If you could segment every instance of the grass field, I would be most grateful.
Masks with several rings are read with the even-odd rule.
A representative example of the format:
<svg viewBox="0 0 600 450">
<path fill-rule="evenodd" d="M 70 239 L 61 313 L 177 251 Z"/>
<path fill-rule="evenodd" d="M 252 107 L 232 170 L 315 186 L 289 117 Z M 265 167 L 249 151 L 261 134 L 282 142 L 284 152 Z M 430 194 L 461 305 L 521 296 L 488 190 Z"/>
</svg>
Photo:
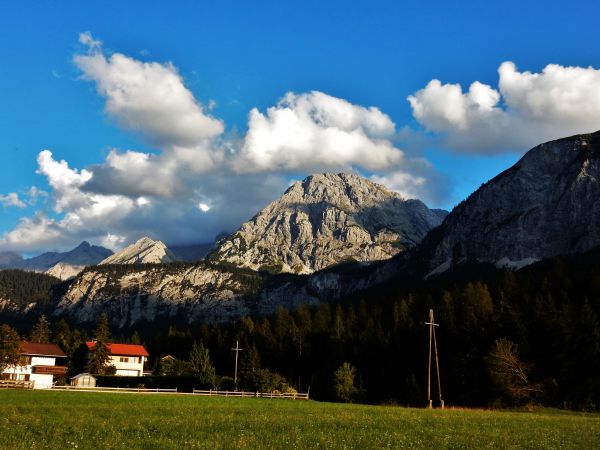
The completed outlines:
<svg viewBox="0 0 600 450">
<path fill-rule="evenodd" d="M 548 410 L 532 412 L 515 412 L 448 409 L 444 411 L 376 406 L 353 405 L 285 400 L 218 398 L 184 396 L 32 391 L 1 391 L 0 396 L 0 449 L 36 448 L 77 449 L 179 448 L 405 448 L 600 448 L 600 415 Z"/>
</svg>

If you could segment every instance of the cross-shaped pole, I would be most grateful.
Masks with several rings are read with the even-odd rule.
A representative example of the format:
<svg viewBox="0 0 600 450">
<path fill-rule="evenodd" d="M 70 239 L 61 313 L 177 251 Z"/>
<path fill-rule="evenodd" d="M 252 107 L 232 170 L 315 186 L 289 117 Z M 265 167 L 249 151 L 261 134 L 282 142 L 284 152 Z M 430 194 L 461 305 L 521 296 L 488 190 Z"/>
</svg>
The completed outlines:
<svg viewBox="0 0 600 450">
<path fill-rule="evenodd" d="M 429 322 L 425 322 L 426 325 L 429 325 L 430 330 L 429 335 L 429 349 L 428 372 L 428 386 L 427 390 L 428 402 L 428 406 L 431 410 L 432 406 L 431 393 L 431 374 L 432 352 L 432 341 L 435 350 L 436 366 L 437 377 L 438 385 L 438 391 L 440 399 L 440 403 L 443 410 L 444 406 L 444 402 L 442 398 L 441 389 L 441 385 L 439 369 L 439 364 L 437 346 L 437 341 L 435 335 L 435 326 L 439 326 L 439 324 L 435 323 L 434 318 L 433 309 L 430 309 L 429 314 Z"/>
<path fill-rule="evenodd" d="M 238 363 L 238 359 L 239 351 L 241 351 L 244 349 L 239 348 L 239 342 L 237 339 L 235 348 L 230 349 L 236 352 L 235 361 L 234 383 L 234 384 L 236 392 L 237 390 L 237 375 Z"/>
</svg>

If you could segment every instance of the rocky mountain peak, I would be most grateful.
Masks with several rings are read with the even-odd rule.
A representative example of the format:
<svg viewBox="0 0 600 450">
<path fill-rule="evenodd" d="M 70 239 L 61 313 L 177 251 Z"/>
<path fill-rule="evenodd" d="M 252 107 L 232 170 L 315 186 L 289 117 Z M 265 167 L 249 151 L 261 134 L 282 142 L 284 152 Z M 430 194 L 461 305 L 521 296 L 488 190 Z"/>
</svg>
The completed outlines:
<svg viewBox="0 0 600 450">
<path fill-rule="evenodd" d="M 429 209 L 420 200 L 408 200 L 382 186 L 354 174 L 341 174 L 326 173 L 312 175 L 301 181 L 295 182 L 281 197 L 270 204 L 249 221 L 243 224 L 237 232 L 220 243 L 217 249 L 209 256 L 212 260 L 223 261 L 254 269 L 265 269 L 277 272 L 311 273 L 336 264 L 353 261 L 371 261 L 387 259 L 421 241 L 430 229 L 440 224 L 442 218 L 440 214 Z"/>
<path fill-rule="evenodd" d="M 600 132 L 579 135 L 544 143 L 530 150 L 514 166 L 500 174 L 481 187 L 453 210 L 439 229 L 424 241 L 419 257 L 426 265 L 424 270 L 430 273 L 438 273 L 462 261 L 473 260 L 495 263 L 499 266 L 518 268 L 538 260 L 559 255 L 584 252 L 600 244 Z"/>
<path fill-rule="evenodd" d="M 133 244 L 103 260 L 100 264 L 145 264 L 168 263 L 177 261 L 176 257 L 167 247 L 162 241 L 154 240 L 148 237 L 143 237 Z"/>
</svg>

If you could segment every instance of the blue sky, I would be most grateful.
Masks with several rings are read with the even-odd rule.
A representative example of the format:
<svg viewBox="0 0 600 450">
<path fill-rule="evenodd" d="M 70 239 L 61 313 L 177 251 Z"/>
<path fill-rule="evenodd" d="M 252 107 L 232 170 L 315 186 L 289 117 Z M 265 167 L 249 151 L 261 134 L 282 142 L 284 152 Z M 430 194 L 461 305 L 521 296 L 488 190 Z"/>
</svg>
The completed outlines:
<svg viewBox="0 0 600 450">
<path fill-rule="evenodd" d="M 244 148 L 250 111 L 254 108 L 274 124 L 277 119 L 266 114 L 288 92 L 303 96 L 315 90 L 328 95 L 319 104 L 332 107 L 329 98 L 342 99 L 357 108 L 375 107 L 395 125 L 391 133 L 387 122 L 375 131 L 360 123 L 347 137 L 362 133 L 379 146 L 382 139 L 403 153 L 403 162 L 390 153 L 382 156 L 397 165 L 392 174 L 384 162 L 375 166 L 360 156 L 349 157 L 347 165 L 408 195 L 416 193 L 431 206 L 450 208 L 487 180 L 511 165 L 533 144 L 568 133 L 600 130 L 600 113 L 585 101 L 598 93 L 595 79 L 600 63 L 598 19 L 600 8 L 596 2 L 476 2 L 226 2 L 85 2 L 0 2 L 0 195 L 4 198 L 0 223 L 0 248 L 28 252 L 67 248 L 84 239 L 116 247 L 144 234 L 179 243 L 208 240 L 222 228 L 233 228 L 254 209 L 279 196 L 281 187 L 316 170 L 339 170 L 326 159 L 310 162 L 310 149 L 300 148 L 295 164 L 283 164 L 275 158 L 288 158 L 290 147 L 277 148 L 268 163 L 258 162 L 257 150 L 251 148 L 244 165 L 257 165 L 250 176 L 240 169 L 201 170 L 189 174 L 189 178 L 206 180 L 221 171 L 219 180 L 186 183 L 195 198 L 155 191 L 136 192 L 135 202 L 156 205 L 155 211 L 121 218 L 94 216 L 106 225 L 86 232 L 84 210 L 77 210 L 78 228 L 61 221 L 85 200 L 64 200 L 68 195 L 49 184 L 50 175 L 39 170 L 37 159 L 42 150 L 51 149 L 53 161 L 65 160 L 71 170 L 89 169 L 96 181 L 111 150 L 160 155 L 175 147 L 146 123 L 131 124 L 123 111 L 113 114 L 106 110 L 111 95 L 100 92 L 101 74 L 85 71 L 73 61 L 75 56 L 99 52 L 107 58 L 116 53 L 141 63 L 172 64 L 185 87 L 207 115 L 223 124 L 223 132 L 214 139 Z M 256 197 L 247 196 L 237 214 L 221 212 L 230 197 L 217 195 L 218 187 L 232 184 L 239 190 L 257 192 Z M 99 182 L 77 185 L 86 192 L 134 197 L 129 186 L 123 186 L 124 194 Z M 465 94 L 474 81 L 490 87 L 460 103 L 450 85 L 458 83 Z M 565 96 L 538 99 L 546 92 L 569 92 L 574 85 L 578 90 L 568 112 L 559 107 Z M 506 71 L 507 88 L 499 89 L 499 66 L 509 60 L 517 67 Z M 317 101 L 312 97 L 298 97 L 284 107 L 294 109 Z M 83 32 L 102 42 L 101 51 L 79 41 Z M 539 76 L 549 63 L 559 65 L 554 77 Z M 190 204 L 211 206 L 206 211 L 181 213 Z M 440 80 L 443 90 L 431 89 L 417 96 L 434 79 Z M 32 186 L 47 193 L 34 199 L 28 194 Z M 460 117 L 453 113 L 466 101 L 469 105 Z M 576 75 L 566 73 L 567 66 L 582 69 Z M 411 185 L 404 184 L 408 174 L 414 178 Z M 416 98 L 413 106 L 406 99 L 412 94 Z M 575 110 L 586 111 L 585 117 L 578 117 Z M 13 192 L 21 203 L 8 199 Z M 523 75 L 532 72 L 534 81 Z"/>
</svg>

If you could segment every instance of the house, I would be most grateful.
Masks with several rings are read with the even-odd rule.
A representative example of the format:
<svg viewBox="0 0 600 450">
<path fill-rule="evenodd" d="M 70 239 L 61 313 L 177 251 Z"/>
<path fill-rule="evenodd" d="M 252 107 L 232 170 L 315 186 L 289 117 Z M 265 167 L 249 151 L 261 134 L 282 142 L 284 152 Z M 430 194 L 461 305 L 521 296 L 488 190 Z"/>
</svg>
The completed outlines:
<svg viewBox="0 0 600 450">
<path fill-rule="evenodd" d="M 109 355 L 109 360 L 108 365 L 113 365 L 116 369 L 116 375 L 121 376 L 142 376 L 144 363 L 149 354 L 143 345 L 112 343 L 107 343 Z M 92 340 L 85 343 L 89 352 L 93 352 L 96 343 Z"/>
<path fill-rule="evenodd" d="M 2 374 L 2 380 L 28 381 L 33 383 L 33 388 L 40 389 L 44 389 L 51 388 L 57 377 L 65 377 L 67 371 L 67 367 L 62 365 L 56 365 L 57 358 L 66 358 L 66 354 L 55 344 L 45 344 L 22 341 L 21 346 L 21 362 L 19 365 L 7 367 Z"/>
</svg>

